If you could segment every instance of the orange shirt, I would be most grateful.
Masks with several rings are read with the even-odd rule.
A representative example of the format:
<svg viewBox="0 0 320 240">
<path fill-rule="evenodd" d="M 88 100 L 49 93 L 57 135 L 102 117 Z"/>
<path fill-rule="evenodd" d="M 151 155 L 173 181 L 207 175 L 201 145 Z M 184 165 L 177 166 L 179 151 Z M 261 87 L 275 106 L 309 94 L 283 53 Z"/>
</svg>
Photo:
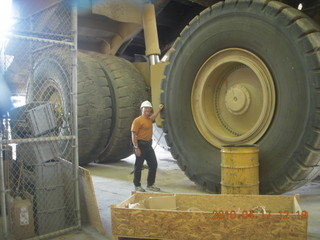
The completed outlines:
<svg viewBox="0 0 320 240">
<path fill-rule="evenodd" d="M 152 139 L 152 133 L 153 135 L 152 128 L 152 121 L 150 118 L 142 117 L 144 116 L 140 116 L 135 119 L 134 120 L 131 127 L 131 131 L 136 133 L 137 135 L 137 140 L 141 140 L 148 141 Z"/>
</svg>

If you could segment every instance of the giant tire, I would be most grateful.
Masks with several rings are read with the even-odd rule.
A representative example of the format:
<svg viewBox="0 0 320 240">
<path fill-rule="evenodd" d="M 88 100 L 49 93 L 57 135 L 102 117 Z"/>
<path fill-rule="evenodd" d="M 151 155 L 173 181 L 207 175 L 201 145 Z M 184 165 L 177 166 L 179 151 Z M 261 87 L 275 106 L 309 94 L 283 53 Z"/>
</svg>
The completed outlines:
<svg viewBox="0 0 320 240">
<path fill-rule="evenodd" d="M 100 154 L 96 162 L 105 163 L 115 162 L 127 157 L 133 153 L 131 142 L 131 125 L 134 118 L 140 115 L 139 107 L 142 101 L 148 99 L 148 93 L 146 84 L 142 76 L 136 68 L 128 61 L 115 56 L 109 55 L 95 54 L 94 56 L 100 64 L 104 72 L 106 81 L 109 83 L 112 102 L 112 118 L 110 135 L 106 136 L 104 149 L 100 153 Z"/>
<path fill-rule="evenodd" d="M 320 86 L 320 40 L 319 27 L 303 13 L 277 1 L 257 0 L 231 0 L 218 3 L 207 9 L 191 21 L 189 26 L 185 28 L 173 46 L 174 50 L 169 59 L 170 65 L 166 66 L 163 87 L 162 101 L 166 106 L 162 115 L 165 119 L 164 126 L 167 141 L 173 156 L 189 178 L 212 192 L 220 192 L 220 148 L 225 144 L 258 144 L 260 148 L 260 194 L 278 194 L 300 187 L 319 173 L 320 127 L 320 94 L 318 90 Z M 243 120 L 239 116 L 257 105 L 252 97 L 256 97 L 268 111 L 254 116 L 261 122 L 261 127 L 255 125 L 249 126 L 249 130 L 260 129 L 252 135 L 239 131 L 233 131 Z M 232 76 L 232 71 L 236 72 L 243 67 L 254 80 L 248 82 L 239 75 Z M 233 105 L 230 95 L 242 97 L 243 101 L 240 105 Z M 224 123 L 224 117 L 220 115 L 229 115 L 230 122 Z M 255 91 L 254 84 L 262 88 Z M 240 95 L 232 95 L 234 90 Z M 245 130 L 240 125 L 239 130 Z M 237 87 L 231 83 L 238 83 Z M 267 102 L 262 99 L 266 96 Z M 246 85 L 245 90 L 241 85 Z M 225 87 L 225 92 L 220 90 Z M 227 111 L 221 111 L 221 107 Z M 265 111 L 260 109 L 258 113 Z"/>
<path fill-rule="evenodd" d="M 105 79 L 104 73 L 97 62 L 89 56 L 79 52 L 78 57 L 78 131 L 79 157 L 79 164 L 84 165 L 97 159 L 98 153 L 102 150 L 105 143 L 103 141 L 110 133 L 110 125 L 112 116 L 111 109 L 111 101 L 109 87 Z M 29 84 L 28 83 L 27 98 L 27 102 L 40 101 L 50 101 L 57 105 L 61 106 L 60 114 L 63 116 L 60 120 L 58 136 L 64 136 L 71 135 L 71 130 L 68 126 L 72 126 L 73 121 L 69 117 L 72 110 L 71 79 L 71 61 L 66 55 L 58 50 L 53 50 L 39 57 L 34 66 Z M 70 145 L 64 142 L 60 145 L 66 150 L 63 150 L 65 157 L 71 149 Z"/>
</svg>

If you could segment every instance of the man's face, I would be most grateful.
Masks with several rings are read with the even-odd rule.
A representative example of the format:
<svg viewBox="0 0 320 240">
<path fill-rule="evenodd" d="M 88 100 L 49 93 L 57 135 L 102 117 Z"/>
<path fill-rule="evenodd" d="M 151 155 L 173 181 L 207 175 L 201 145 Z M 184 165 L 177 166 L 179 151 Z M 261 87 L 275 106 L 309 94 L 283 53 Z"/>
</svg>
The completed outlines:
<svg viewBox="0 0 320 240">
<path fill-rule="evenodd" d="M 150 107 L 144 107 L 140 110 L 142 111 L 142 115 L 148 117 L 152 115 L 152 108 Z"/>
</svg>

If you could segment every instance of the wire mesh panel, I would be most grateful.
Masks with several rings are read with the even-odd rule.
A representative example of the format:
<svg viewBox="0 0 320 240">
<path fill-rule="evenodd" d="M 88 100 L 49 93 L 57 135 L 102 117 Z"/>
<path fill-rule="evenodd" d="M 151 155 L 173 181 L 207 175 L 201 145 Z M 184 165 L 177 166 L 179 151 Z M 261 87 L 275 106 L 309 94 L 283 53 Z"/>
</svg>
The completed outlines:
<svg viewBox="0 0 320 240">
<path fill-rule="evenodd" d="M 74 94 L 76 90 L 76 54 L 76 25 L 73 20 L 75 12 L 66 0 L 46 7 L 17 22 L 8 38 L 6 45 L 2 50 L 2 75 L 8 85 L 11 92 L 19 101 L 6 117 L 1 120 L 1 161 L 3 165 L 1 169 L 3 178 L 1 196 L 6 200 L 4 205 L 7 211 L 2 211 L 1 220 L 6 223 L 1 225 L 3 236 L 15 239 L 42 238 L 46 236 L 57 235 L 75 228 L 79 227 L 79 214 L 77 186 L 77 163 L 76 134 L 76 99 Z"/>
</svg>

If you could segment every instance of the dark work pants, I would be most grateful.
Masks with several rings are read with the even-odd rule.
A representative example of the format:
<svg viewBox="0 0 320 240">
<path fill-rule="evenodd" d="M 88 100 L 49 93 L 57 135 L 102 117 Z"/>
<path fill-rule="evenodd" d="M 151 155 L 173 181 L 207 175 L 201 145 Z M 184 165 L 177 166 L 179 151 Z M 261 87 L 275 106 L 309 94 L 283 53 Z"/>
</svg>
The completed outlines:
<svg viewBox="0 0 320 240">
<path fill-rule="evenodd" d="M 139 158 L 136 154 L 136 158 L 134 168 L 134 181 L 133 181 L 135 186 L 141 186 L 141 172 L 143 165 L 145 159 L 149 168 L 148 173 L 147 182 L 147 186 L 152 186 L 155 182 L 157 166 L 158 166 L 156 156 L 153 148 L 152 147 L 152 141 L 138 141 L 138 145 L 141 151 L 141 155 Z"/>
</svg>

